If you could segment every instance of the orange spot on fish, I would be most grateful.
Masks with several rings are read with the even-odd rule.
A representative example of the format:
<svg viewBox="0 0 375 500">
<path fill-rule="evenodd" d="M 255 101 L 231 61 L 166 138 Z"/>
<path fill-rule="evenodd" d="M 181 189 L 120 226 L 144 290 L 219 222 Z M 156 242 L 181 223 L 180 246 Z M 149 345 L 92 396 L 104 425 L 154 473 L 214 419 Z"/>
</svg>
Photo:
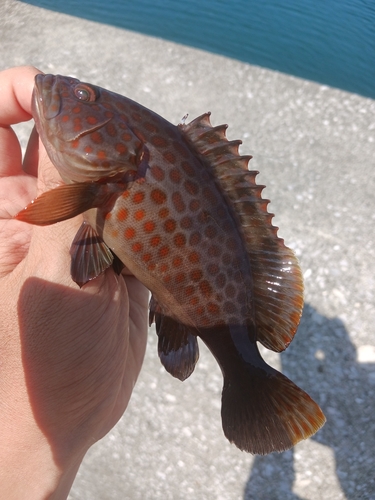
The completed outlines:
<svg viewBox="0 0 375 500">
<path fill-rule="evenodd" d="M 140 113 L 134 112 L 136 113 L 132 113 L 131 115 L 134 120 L 138 122 L 140 122 L 142 119 L 142 117 Z"/>
<path fill-rule="evenodd" d="M 202 306 L 198 306 L 195 311 L 197 314 L 201 316 L 204 312 L 204 307 Z"/>
<path fill-rule="evenodd" d="M 120 208 L 117 214 L 117 218 L 120 222 L 125 220 L 128 216 L 128 210 L 125 208 Z"/>
<path fill-rule="evenodd" d="M 90 136 L 92 141 L 96 144 L 101 144 L 103 141 L 103 137 L 101 133 L 97 131 L 94 131 Z"/>
<path fill-rule="evenodd" d="M 190 285 L 189 285 L 185 287 L 185 294 L 186 296 L 190 296 L 193 295 L 193 294 L 195 290 L 194 286 Z"/>
<path fill-rule="evenodd" d="M 144 218 L 145 214 L 145 210 L 142 209 L 137 211 L 134 214 L 134 219 L 138 221 L 142 220 Z"/>
<path fill-rule="evenodd" d="M 167 198 L 165 192 L 159 189 L 153 189 L 151 192 L 151 197 L 152 201 L 156 204 L 164 204 Z"/>
<path fill-rule="evenodd" d="M 62 121 L 66 123 L 67 122 L 70 120 L 70 116 L 68 115 L 63 115 L 61 118 Z"/>
<path fill-rule="evenodd" d="M 123 192 L 122 197 L 124 198 L 128 198 L 130 196 L 130 192 L 131 191 L 127 190 Z"/>
<path fill-rule="evenodd" d="M 141 251 L 143 247 L 142 243 L 138 242 L 135 242 L 132 246 L 132 250 L 137 253 Z"/>
<path fill-rule="evenodd" d="M 207 252 L 210 257 L 216 257 L 220 255 L 220 249 L 218 245 L 211 245 L 208 249 L 208 251 Z"/>
<path fill-rule="evenodd" d="M 183 283 L 186 279 L 186 274 L 181 272 L 181 273 L 176 274 L 175 279 L 174 278 L 175 283 L 179 284 Z"/>
<path fill-rule="evenodd" d="M 165 208 L 160 209 L 158 214 L 159 216 L 159 218 L 164 218 L 168 216 L 169 214 L 169 209 L 167 207 L 163 207 Z"/>
<path fill-rule="evenodd" d="M 150 240 L 150 245 L 153 247 L 155 247 L 159 245 L 161 241 L 161 237 L 157 235 L 155 236 L 153 236 Z"/>
<path fill-rule="evenodd" d="M 142 256 L 142 260 L 145 262 L 149 262 L 150 261 L 152 257 L 150 253 L 147 253 Z"/>
<path fill-rule="evenodd" d="M 144 128 L 150 132 L 152 132 L 154 133 L 158 131 L 158 128 L 153 124 L 149 122 L 146 122 L 143 124 Z"/>
<path fill-rule="evenodd" d="M 180 224 L 181 228 L 185 229 L 189 229 L 193 226 L 193 222 L 191 218 L 189 217 L 183 217 L 180 222 Z"/>
<path fill-rule="evenodd" d="M 201 234 L 198 232 L 193 232 L 190 236 L 189 240 L 189 244 L 192 246 L 198 245 L 200 243 L 201 239 Z"/>
<path fill-rule="evenodd" d="M 193 297 L 189 300 L 189 304 L 195 306 L 193 305 L 197 305 L 199 302 L 199 301 L 198 297 L 195 296 Z"/>
<path fill-rule="evenodd" d="M 176 161 L 176 156 L 170 151 L 168 151 L 163 154 L 163 157 L 167 162 L 171 163 L 175 163 Z"/>
<path fill-rule="evenodd" d="M 152 221 L 146 221 L 143 226 L 144 231 L 148 233 L 152 232 L 155 228 L 155 223 Z"/>
<path fill-rule="evenodd" d="M 158 148 L 162 148 L 166 147 L 168 143 L 166 139 L 164 137 L 157 135 L 155 136 L 153 136 L 150 141 L 154 146 Z"/>
<path fill-rule="evenodd" d="M 86 119 L 87 123 L 91 125 L 94 125 L 98 123 L 98 119 L 94 116 L 88 116 Z"/>
<path fill-rule="evenodd" d="M 184 183 L 184 187 L 187 192 L 192 195 L 197 195 L 199 191 L 199 185 L 193 181 L 187 180 Z"/>
<path fill-rule="evenodd" d="M 190 274 L 190 278 L 191 280 L 196 282 L 201 280 L 203 276 L 203 274 L 202 270 L 198 269 L 194 269 Z"/>
<path fill-rule="evenodd" d="M 73 113 L 77 114 L 81 112 L 81 107 L 79 106 L 75 106 L 72 110 Z"/>
<path fill-rule="evenodd" d="M 177 268 L 181 266 L 183 261 L 182 257 L 178 256 L 177 256 L 173 258 L 172 263 L 173 267 L 176 268 Z"/>
<path fill-rule="evenodd" d="M 208 312 L 212 314 L 213 315 L 218 315 L 220 311 L 220 309 L 218 305 L 214 303 L 210 302 L 207 304 L 207 308 Z"/>
<path fill-rule="evenodd" d="M 151 167 L 150 171 L 153 178 L 158 181 L 163 181 L 165 176 L 163 169 L 159 166 L 156 165 L 156 166 Z"/>
<path fill-rule="evenodd" d="M 181 164 L 182 167 L 186 174 L 192 177 L 196 176 L 195 175 L 195 171 L 194 168 L 189 162 L 185 161 L 184 160 Z"/>
<path fill-rule="evenodd" d="M 216 275 L 219 271 L 219 266 L 216 264 L 209 264 L 207 268 L 208 273 L 211 275 Z"/>
<path fill-rule="evenodd" d="M 126 132 L 124 132 L 121 136 L 122 139 L 126 142 L 132 141 L 133 137 L 130 133 Z"/>
<path fill-rule="evenodd" d="M 185 246 L 186 242 L 186 238 L 184 234 L 182 233 L 177 233 L 174 237 L 173 241 L 175 246 L 180 248 L 184 246 Z"/>
<path fill-rule="evenodd" d="M 191 201 L 189 205 L 190 210 L 194 212 L 198 210 L 199 209 L 201 204 L 199 200 L 195 199 Z"/>
<path fill-rule="evenodd" d="M 92 147 L 88 145 L 88 146 L 85 147 L 84 150 L 85 153 L 89 154 L 93 152 L 93 148 Z"/>
<path fill-rule="evenodd" d="M 128 149 L 125 144 L 121 143 L 117 143 L 115 146 L 116 151 L 120 154 L 126 154 L 128 151 Z"/>
<path fill-rule="evenodd" d="M 177 168 L 176 168 L 169 171 L 169 177 L 172 182 L 176 184 L 180 183 L 181 181 L 181 174 Z"/>
<path fill-rule="evenodd" d="M 105 151 L 103 150 L 99 150 L 97 153 L 97 158 L 101 160 L 106 159 L 107 155 Z"/>
<path fill-rule="evenodd" d="M 164 258 L 169 255 L 170 251 L 169 247 L 168 246 L 164 246 L 160 248 L 158 252 L 158 256 L 161 258 Z"/>
<path fill-rule="evenodd" d="M 128 227 L 125 231 L 125 238 L 127 239 L 131 239 L 135 237 L 136 232 L 134 228 L 132 227 Z"/>
<path fill-rule="evenodd" d="M 183 212 L 186 208 L 186 206 L 184 201 L 180 193 L 178 192 L 174 192 L 172 195 L 172 201 L 175 208 L 179 213 Z"/>
<path fill-rule="evenodd" d="M 169 219 L 164 222 L 164 229 L 167 233 L 171 233 L 175 231 L 176 227 L 176 221 L 173 219 Z"/>
<path fill-rule="evenodd" d="M 164 273 L 165 272 L 168 270 L 168 264 L 166 263 L 164 263 L 159 266 L 160 272 Z"/>
<path fill-rule="evenodd" d="M 75 149 L 78 148 L 79 144 L 79 139 L 76 139 L 71 142 L 71 147 Z"/>
<path fill-rule="evenodd" d="M 199 283 L 199 287 L 202 294 L 203 295 L 206 297 L 210 296 L 212 292 L 212 288 L 210 284 L 207 280 L 203 280 Z"/>
<path fill-rule="evenodd" d="M 107 134 L 111 137 L 115 137 L 117 134 L 117 130 L 114 124 L 112 123 L 108 123 L 105 127 Z"/>
<path fill-rule="evenodd" d="M 191 263 L 198 263 L 200 259 L 199 254 L 196 252 L 194 251 L 189 254 L 188 258 Z"/>
<path fill-rule="evenodd" d="M 80 131 L 82 128 L 82 122 L 80 117 L 75 117 L 73 122 L 74 124 L 74 130 L 76 131 Z"/>
<path fill-rule="evenodd" d="M 107 212 L 105 216 L 106 221 L 107 220 L 110 220 L 112 216 L 112 213 L 111 212 Z"/>
<path fill-rule="evenodd" d="M 136 204 L 142 203 L 144 199 L 145 195 L 146 194 L 142 191 L 137 191 L 133 196 L 133 202 Z"/>
</svg>

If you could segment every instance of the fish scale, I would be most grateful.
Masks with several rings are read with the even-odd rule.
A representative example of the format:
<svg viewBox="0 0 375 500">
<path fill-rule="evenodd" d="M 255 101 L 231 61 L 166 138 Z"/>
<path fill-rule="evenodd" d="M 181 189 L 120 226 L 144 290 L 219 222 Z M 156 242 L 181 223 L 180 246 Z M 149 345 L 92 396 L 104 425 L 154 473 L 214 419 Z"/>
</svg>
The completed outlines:
<svg viewBox="0 0 375 500">
<path fill-rule="evenodd" d="M 188 148 L 175 148 L 175 144 L 181 144 L 181 132 L 175 128 L 174 135 L 170 134 L 160 147 L 160 141 L 150 138 L 149 153 L 149 167 L 144 178 L 137 181 L 117 200 L 102 230 L 103 238 L 129 269 L 136 274 L 138 268 L 146 268 L 149 274 L 146 286 L 153 289 L 154 296 L 161 303 L 165 302 L 165 295 L 173 296 L 176 303 L 183 304 L 190 325 L 209 327 L 221 322 L 246 323 L 251 319 L 251 284 L 249 264 L 240 234 L 228 231 L 234 224 L 233 216 L 221 193 L 203 166 L 189 178 L 197 161 Z M 170 165 L 163 169 L 159 166 L 160 158 L 170 158 Z M 178 321 L 173 307 L 169 306 L 169 315 Z M 151 283 L 160 279 L 162 286 L 152 287 Z M 139 127 L 139 132 L 145 135 L 145 127 Z M 154 124 L 155 134 L 160 133 Z M 119 251 L 119 238 L 122 243 Z M 168 241 L 164 236 L 168 233 Z"/>
<path fill-rule="evenodd" d="M 267 208 L 269 201 L 262 198 L 263 187 L 255 183 L 257 172 L 248 170 L 249 157 L 238 154 L 241 141 L 226 139 L 226 125 L 212 126 L 209 112 L 176 127 L 152 111 L 125 97 L 69 77 L 37 74 L 33 98 L 33 114 L 37 128 L 50 158 L 66 183 L 41 195 L 16 216 L 18 220 L 41 225 L 52 224 L 83 213 L 84 220 L 71 245 L 71 277 L 80 287 L 112 266 L 119 272 L 119 260 L 152 292 L 150 304 L 150 324 L 155 321 L 160 359 L 167 371 L 182 381 L 192 374 L 199 355 L 197 337 L 201 338 L 218 362 L 223 374 L 222 408 L 221 412 L 224 435 L 241 450 L 259 454 L 285 450 L 313 434 L 324 424 L 325 418 L 319 406 L 301 389 L 283 375 L 265 363 L 258 350 L 257 341 L 277 352 L 284 351 L 295 335 L 303 308 L 303 287 L 301 271 L 295 256 L 278 236 Z"/>
</svg>

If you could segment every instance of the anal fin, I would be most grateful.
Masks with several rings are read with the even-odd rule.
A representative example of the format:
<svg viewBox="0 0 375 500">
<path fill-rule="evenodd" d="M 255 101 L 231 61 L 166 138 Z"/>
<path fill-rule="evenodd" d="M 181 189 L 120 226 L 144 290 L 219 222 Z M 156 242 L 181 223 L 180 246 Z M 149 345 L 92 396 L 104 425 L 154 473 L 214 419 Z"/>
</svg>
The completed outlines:
<svg viewBox="0 0 375 500">
<path fill-rule="evenodd" d="M 78 231 L 73 241 L 70 249 L 71 261 L 71 275 L 73 280 L 81 287 L 86 283 L 99 275 L 112 265 L 114 257 L 109 247 L 105 244 L 103 240 L 88 222 L 83 222 Z"/>
<path fill-rule="evenodd" d="M 156 300 L 152 297 L 150 303 L 150 325 L 155 320 L 158 339 L 158 352 L 161 362 L 167 371 L 173 376 L 182 381 L 188 378 L 193 372 L 199 357 L 199 348 L 194 328 L 184 325 L 162 313 Z"/>
</svg>

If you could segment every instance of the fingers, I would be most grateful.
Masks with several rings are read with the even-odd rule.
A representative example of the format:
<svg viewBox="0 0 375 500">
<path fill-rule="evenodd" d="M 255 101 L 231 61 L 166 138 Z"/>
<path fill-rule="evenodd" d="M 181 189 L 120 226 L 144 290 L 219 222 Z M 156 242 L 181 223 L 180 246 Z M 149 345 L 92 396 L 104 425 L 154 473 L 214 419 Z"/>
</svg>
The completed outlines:
<svg viewBox="0 0 375 500">
<path fill-rule="evenodd" d="M 20 67 L 10 69 L 0 72 L 0 177 L 4 177 L 14 175 L 20 175 L 22 172 L 22 158 L 21 149 L 17 138 L 10 125 L 29 120 L 31 117 L 31 99 L 35 75 L 41 72 L 35 68 L 31 67 Z"/>
<path fill-rule="evenodd" d="M 30 66 L 13 68 L 0 72 L 0 126 L 8 126 L 28 120 L 32 118 L 31 105 L 31 99 L 35 75 L 41 73 L 38 69 Z"/>
</svg>

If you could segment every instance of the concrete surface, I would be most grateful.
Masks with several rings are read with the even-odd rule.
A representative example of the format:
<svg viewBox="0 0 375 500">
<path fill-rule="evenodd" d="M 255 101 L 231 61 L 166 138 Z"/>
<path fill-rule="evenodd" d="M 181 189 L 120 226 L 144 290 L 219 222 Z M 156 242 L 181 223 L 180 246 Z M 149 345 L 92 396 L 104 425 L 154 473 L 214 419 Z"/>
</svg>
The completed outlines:
<svg viewBox="0 0 375 500">
<path fill-rule="evenodd" d="M 306 305 L 299 332 L 283 356 L 267 353 L 267 359 L 305 389 L 322 405 L 329 421 L 320 433 L 286 453 L 259 458 L 242 453 L 228 443 L 222 434 L 220 420 L 221 375 L 211 355 L 202 347 L 198 368 L 188 381 L 181 383 L 165 373 L 157 358 L 155 333 L 151 329 L 145 363 L 128 411 L 111 433 L 89 451 L 80 470 L 70 495 L 70 500 L 162 499 L 275 500 L 304 499 L 308 500 L 375 499 L 375 280 L 374 230 L 375 226 L 375 101 L 175 44 L 45 10 L 10 0 L 0 2 L 0 69 L 30 63 L 47 72 L 68 74 L 130 96 L 175 123 L 187 112 L 193 117 L 211 109 L 213 124 L 230 123 L 228 137 L 245 140 L 241 152 L 255 155 L 250 167 L 261 171 L 257 182 L 267 184 L 265 193 L 272 201 L 270 209 L 277 214 L 275 221 L 281 228 L 279 233 L 298 254 L 306 280 Z M 24 142 L 30 127 L 24 125 L 17 128 Z"/>
</svg>

